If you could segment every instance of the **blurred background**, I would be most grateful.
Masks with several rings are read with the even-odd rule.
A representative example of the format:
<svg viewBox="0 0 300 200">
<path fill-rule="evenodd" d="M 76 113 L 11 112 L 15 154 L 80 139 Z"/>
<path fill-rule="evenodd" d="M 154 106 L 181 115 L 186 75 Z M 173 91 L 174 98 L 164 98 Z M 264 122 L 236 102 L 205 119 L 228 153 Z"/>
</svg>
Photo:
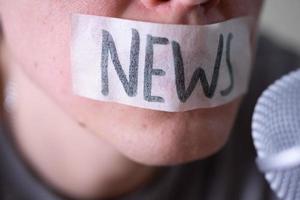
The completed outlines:
<svg viewBox="0 0 300 200">
<path fill-rule="evenodd" d="M 282 46 L 287 46 L 291 48 L 299 54 L 300 54 L 300 0 L 266 0 L 266 1 L 261 21 L 261 28 L 260 26 L 261 31 L 268 34 L 274 41 Z"/>
</svg>

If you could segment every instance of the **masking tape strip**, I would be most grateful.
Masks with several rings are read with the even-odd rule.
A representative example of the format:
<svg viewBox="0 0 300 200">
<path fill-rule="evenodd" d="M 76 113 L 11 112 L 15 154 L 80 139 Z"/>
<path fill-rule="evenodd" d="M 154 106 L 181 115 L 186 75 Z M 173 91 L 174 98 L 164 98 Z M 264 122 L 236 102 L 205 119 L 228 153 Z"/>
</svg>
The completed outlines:
<svg viewBox="0 0 300 200">
<path fill-rule="evenodd" d="M 209 25 L 183 25 L 161 24 L 128 20 L 106 17 L 77 14 L 73 14 L 72 21 L 71 60 L 72 81 L 74 94 L 94 100 L 116 102 L 137 107 L 173 112 L 212 107 L 223 105 L 243 94 L 247 91 L 251 62 L 250 26 L 251 18 L 247 17 L 237 18 L 223 22 Z"/>
</svg>

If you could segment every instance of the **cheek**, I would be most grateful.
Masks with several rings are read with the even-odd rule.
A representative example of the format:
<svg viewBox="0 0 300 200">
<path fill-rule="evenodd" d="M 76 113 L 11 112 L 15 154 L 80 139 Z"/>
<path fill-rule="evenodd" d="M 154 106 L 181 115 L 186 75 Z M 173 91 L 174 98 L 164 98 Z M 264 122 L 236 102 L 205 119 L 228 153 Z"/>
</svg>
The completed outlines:
<svg viewBox="0 0 300 200">
<path fill-rule="evenodd" d="M 70 28 L 69 24 L 70 18 L 66 16 L 59 15 L 58 13 L 51 13 L 51 9 L 47 9 L 42 6 L 37 9 L 31 9 L 24 5 L 20 5 L 15 8 L 15 12 L 9 11 L 9 8 L 5 9 L 2 17 L 6 43 L 13 56 L 13 61 L 16 66 L 22 66 L 22 67 L 27 75 L 36 82 L 52 90 L 61 90 L 60 92 L 67 90 L 70 84 L 69 69 L 69 54 Z"/>
<path fill-rule="evenodd" d="M 220 1 L 219 5 L 218 6 L 218 12 L 222 14 L 220 15 L 226 16 L 226 18 L 231 18 L 239 16 L 258 16 L 259 13 L 263 2 L 263 0 L 227 0 L 225 1 Z"/>
<path fill-rule="evenodd" d="M 1 11 L 1 18 L 3 22 L 3 27 L 7 45 L 12 54 L 15 65 L 23 67 L 24 71 L 34 82 L 43 87 L 44 90 L 50 93 L 55 93 L 55 96 L 70 94 L 71 90 L 70 63 L 70 48 L 71 26 L 71 17 L 72 13 L 85 13 L 99 15 L 116 16 L 121 14 L 126 7 L 125 3 L 107 2 L 103 0 L 90 0 L 84 1 L 85 3 L 81 0 L 65 3 L 62 1 L 50 1 L 46 0 L 42 2 L 33 0 L 28 2 L 22 1 L 17 3 L 13 1 L 4 2 Z"/>
</svg>

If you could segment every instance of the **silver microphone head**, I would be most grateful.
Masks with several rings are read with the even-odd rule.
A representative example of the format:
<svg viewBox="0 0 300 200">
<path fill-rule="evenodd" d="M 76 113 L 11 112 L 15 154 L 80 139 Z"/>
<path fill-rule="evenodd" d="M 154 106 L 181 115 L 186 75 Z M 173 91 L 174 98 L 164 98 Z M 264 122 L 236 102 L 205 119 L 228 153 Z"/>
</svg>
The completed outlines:
<svg viewBox="0 0 300 200">
<path fill-rule="evenodd" d="M 271 187 L 276 193 L 279 198 L 287 200 L 300 200 L 300 69 L 289 74 L 278 80 L 266 90 L 258 100 L 258 102 L 255 108 L 252 123 L 252 136 L 254 141 L 254 145 L 257 151 L 257 163 L 260 170 L 265 173 L 265 176 Z"/>
</svg>

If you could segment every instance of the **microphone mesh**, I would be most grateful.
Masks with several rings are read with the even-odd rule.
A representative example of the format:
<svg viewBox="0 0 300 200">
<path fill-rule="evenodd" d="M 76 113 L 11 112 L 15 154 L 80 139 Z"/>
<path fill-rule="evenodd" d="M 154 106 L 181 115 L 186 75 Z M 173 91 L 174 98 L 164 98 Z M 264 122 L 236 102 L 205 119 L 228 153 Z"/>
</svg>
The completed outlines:
<svg viewBox="0 0 300 200">
<path fill-rule="evenodd" d="M 271 156 L 300 145 L 300 70 L 291 73 L 278 80 L 265 91 L 259 99 L 254 111 L 252 126 L 252 135 L 255 147 L 259 158 L 267 158 Z M 288 200 L 300 199 L 300 166 L 282 170 L 275 170 L 267 172 L 265 176 L 271 187 L 277 194 L 280 198 Z"/>
</svg>

